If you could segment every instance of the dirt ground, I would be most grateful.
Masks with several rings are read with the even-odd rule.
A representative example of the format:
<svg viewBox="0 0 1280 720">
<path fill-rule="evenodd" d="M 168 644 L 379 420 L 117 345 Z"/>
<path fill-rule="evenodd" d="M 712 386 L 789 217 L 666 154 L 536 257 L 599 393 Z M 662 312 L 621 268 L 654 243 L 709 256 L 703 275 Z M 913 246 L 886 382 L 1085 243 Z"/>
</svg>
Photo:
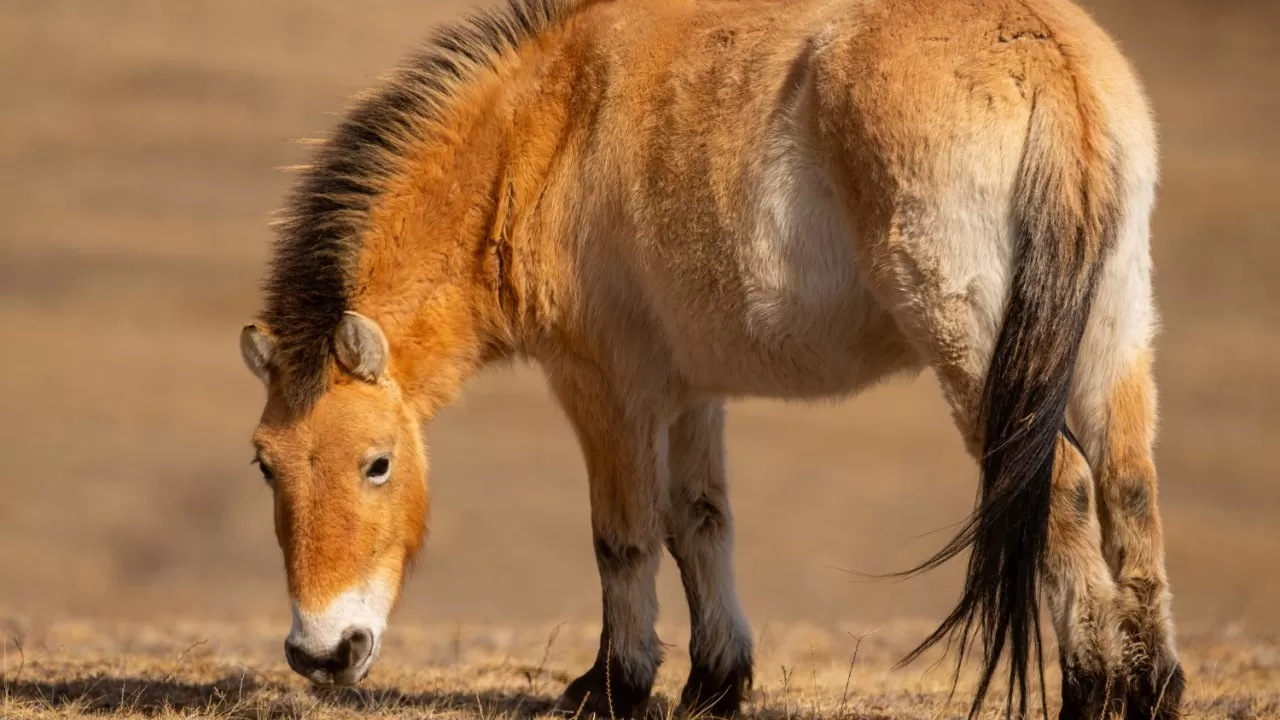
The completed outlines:
<svg viewBox="0 0 1280 720">
<path fill-rule="evenodd" d="M 305 158 L 293 140 L 330 128 L 345 99 L 395 62 L 431 26 L 471 4 L 457 0 L 220 0 L 10 0 L 0 5 L 0 543 L 0 621 L 12 631 L 35 632 L 73 620 L 107 627 L 138 620 L 163 628 L 198 622 L 253 623 L 286 632 L 288 611 L 266 490 L 250 463 L 248 436 L 260 408 L 262 389 L 241 365 L 235 337 L 255 310 L 272 214 L 290 178 L 275 169 Z M 1164 328 L 1158 347 L 1162 426 L 1158 460 L 1175 613 L 1187 633 L 1234 633 L 1274 673 L 1280 624 L 1280 306 L 1280 135 L 1273 124 L 1280 115 L 1280 3 L 1090 0 L 1089 5 L 1134 60 L 1153 98 L 1165 153 L 1154 249 Z M 937 620 L 958 596 L 959 565 L 904 583 L 867 583 L 847 572 L 898 570 L 927 555 L 972 505 L 976 476 L 929 377 L 880 387 L 852 402 L 807 406 L 747 401 L 730 410 L 729 449 L 738 537 L 738 577 L 745 605 L 756 627 L 805 623 L 841 638 L 840 623 L 894 629 Z M 454 625 L 521 628 L 598 619 L 598 591 L 590 540 L 584 472 L 570 431 L 533 369 L 487 374 L 431 430 L 433 513 L 427 553 L 391 632 Z M 660 577 L 665 622 L 679 628 L 687 615 L 671 563 Z"/>
<path fill-rule="evenodd" d="M 6 720 L 35 720 L 108 714 L 114 717 L 213 718 L 220 720 L 366 720 L 370 718 L 453 720 L 521 720 L 546 716 L 564 684 L 593 661 L 599 628 L 588 625 L 463 626 L 433 630 L 409 627 L 389 637 L 379 666 L 358 690 L 312 689 L 279 662 L 278 627 L 253 623 L 184 623 L 153 624 L 61 622 L 24 639 L 24 655 L 10 647 L 0 714 Z M 956 718 L 964 716 L 973 683 L 967 673 L 950 699 L 950 663 L 932 667 L 936 654 L 904 671 L 891 667 L 931 625 L 901 620 L 888 626 L 846 625 L 833 632 L 806 625 L 766 626 L 757 634 L 757 675 L 744 720 L 888 720 Z M 1188 719 L 1227 720 L 1280 717 L 1280 645 L 1258 641 L 1231 630 L 1183 637 L 1183 664 L 1194 679 L 1184 703 Z M 687 658 L 674 653 L 660 674 L 649 717 L 668 719 L 688 669 Z M 663 638 L 681 644 L 688 642 L 678 627 L 663 627 Z M 1001 717 L 994 701 L 983 720 Z M 1056 689 L 1057 679 L 1051 668 L 1047 682 Z M 1057 706 L 1056 691 L 1050 691 L 1050 708 Z"/>
</svg>

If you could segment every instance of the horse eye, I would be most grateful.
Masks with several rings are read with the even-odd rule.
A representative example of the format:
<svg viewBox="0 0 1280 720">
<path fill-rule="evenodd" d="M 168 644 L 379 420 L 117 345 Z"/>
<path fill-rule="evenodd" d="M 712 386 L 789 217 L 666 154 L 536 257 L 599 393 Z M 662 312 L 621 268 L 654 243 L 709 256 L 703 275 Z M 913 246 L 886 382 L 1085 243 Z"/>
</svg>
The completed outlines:
<svg viewBox="0 0 1280 720">
<path fill-rule="evenodd" d="M 269 466 L 259 458 L 255 458 L 253 462 L 258 465 L 263 477 L 264 481 L 269 485 L 273 484 L 275 480 L 275 476 Z"/>
<path fill-rule="evenodd" d="M 365 472 L 365 477 L 372 482 L 376 484 L 383 484 L 388 478 L 390 459 L 386 456 L 382 456 L 375 459 L 368 467 Z"/>
</svg>

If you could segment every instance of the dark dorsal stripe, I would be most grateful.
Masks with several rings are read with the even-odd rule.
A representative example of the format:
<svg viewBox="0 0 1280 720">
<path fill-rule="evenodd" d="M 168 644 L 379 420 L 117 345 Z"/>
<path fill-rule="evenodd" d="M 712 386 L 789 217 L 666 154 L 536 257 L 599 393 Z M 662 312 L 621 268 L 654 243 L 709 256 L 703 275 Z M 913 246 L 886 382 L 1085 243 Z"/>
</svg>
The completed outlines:
<svg viewBox="0 0 1280 720">
<path fill-rule="evenodd" d="M 334 330 L 351 303 L 353 279 L 368 216 L 387 183 L 400 171 L 400 160 L 440 114 L 454 88 L 491 66 L 496 58 L 565 19 L 590 0 L 509 0 L 499 8 L 476 13 L 459 23 L 441 28 L 390 79 L 350 108 L 330 138 L 321 145 L 287 200 L 265 286 L 265 307 L 262 318 L 278 340 L 272 364 L 281 377 L 287 401 L 296 408 L 305 409 L 324 390 Z"/>
</svg>

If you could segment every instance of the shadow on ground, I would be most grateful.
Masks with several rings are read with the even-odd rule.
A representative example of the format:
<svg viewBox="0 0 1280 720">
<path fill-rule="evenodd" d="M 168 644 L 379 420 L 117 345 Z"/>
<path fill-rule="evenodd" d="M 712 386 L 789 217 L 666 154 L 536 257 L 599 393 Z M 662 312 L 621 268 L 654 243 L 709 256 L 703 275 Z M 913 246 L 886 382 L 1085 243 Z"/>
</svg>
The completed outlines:
<svg viewBox="0 0 1280 720">
<path fill-rule="evenodd" d="M 517 720 L 547 715 L 553 710 L 554 698 L 517 691 L 488 690 L 473 692 L 436 692 L 406 693 L 392 689 L 367 689 L 341 688 L 337 689 L 313 689 L 312 695 L 323 702 L 367 712 L 420 708 L 436 711 L 475 711 L 482 717 L 499 717 Z"/>
<path fill-rule="evenodd" d="M 107 716 L 122 713 L 152 717 L 179 714 L 216 716 L 220 720 L 300 720 L 314 716 L 321 707 L 343 708 L 375 715 L 400 711 L 435 713 L 475 713 L 480 717 L 500 717 L 506 720 L 527 720 L 552 714 L 554 698 L 520 691 L 403 692 L 391 688 L 341 689 L 314 688 L 304 693 L 283 684 L 255 681 L 250 672 L 205 683 L 172 681 L 135 677 L 100 676 L 65 682 L 13 681 L 3 684 L 4 704 L 25 705 L 60 714 L 91 714 Z M 759 720 L 780 720 L 807 715 L 798 707 L 785 706 L 758 709 L 750 715 Z M 662 696 L 655 696 L 650 704 L 648 717 L 670 718 L 669 700 Z M 889 720 L 887 715 L 851 711 L 838 716 L 863 720 Z"/>
<path fill-rule="evenodd" d="M 433 711 L 478 711 L 484 716 L 497 716 L 514 720 L 544 715 L 552 710 L 553 698 L 520 692 L 481 691 L 405 693 L 394 689 L 315 689 L 305 692 L 281 684 L 257 681 L 250 672 L 204 683 L 102 675 L 78 680 L 57 682 L 16 680 L 3 682 L 3 705 L 27 704 L 41 709 L 62 712 L 110 715 L 118 713 L 158 716 L 177 712 L 215 715 L 221 720 L 300 720 L 313 715 L 318 706 L 345 707 L 363 712 L 383 712 L 416 708 Z"/>
<path fill-rule="evenodd" d="M 292 716 L 283 708 L 278 712 L 238 714 L 235 709 L 253 709 L 255 694 L 263 687 L 247 673 L 239 676 L 227 676 L 214 682 L 198 683 L 131 677 L 97 676 L 74 680 L 53 682 L 13 680 L 4 682 L 3 689 L 6 703 L 27 703 L 48 709 L 107 714 L 128 712 L 150 715 L 176 711 L 217 711 L 229 713 L 229 717 L 244 717 L 283 718 Z"/>
</svg>

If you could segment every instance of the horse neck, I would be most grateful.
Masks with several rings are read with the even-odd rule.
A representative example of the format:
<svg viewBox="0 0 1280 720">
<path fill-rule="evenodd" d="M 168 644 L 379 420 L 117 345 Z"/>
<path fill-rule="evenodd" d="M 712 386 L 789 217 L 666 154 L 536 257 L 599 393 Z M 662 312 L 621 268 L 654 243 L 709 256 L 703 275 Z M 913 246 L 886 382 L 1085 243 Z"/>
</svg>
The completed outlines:
<svg viewBox="0 0 1280 720">
<path fill-rule="evenodd" d="M 491 78 L 488 86 L 466 94 L 445 124 L 405 159 L 402 169 L 372 213 L 359 273 L 361 291 L 354 308 L 379 322 L 391 343 L 399 381 L 413 402 L 429 413 L 454 399 L 462 384 L 486 364 L 522 352 L 546 314 L 547 259 L 558 255 L 529 209 L 535 205 L 545 176 L 524 148 L 529 145 L 527 122 L 518 133 L 514 119 L 537 109 L 508 107 L 504 80 Z"/>
</svg>

